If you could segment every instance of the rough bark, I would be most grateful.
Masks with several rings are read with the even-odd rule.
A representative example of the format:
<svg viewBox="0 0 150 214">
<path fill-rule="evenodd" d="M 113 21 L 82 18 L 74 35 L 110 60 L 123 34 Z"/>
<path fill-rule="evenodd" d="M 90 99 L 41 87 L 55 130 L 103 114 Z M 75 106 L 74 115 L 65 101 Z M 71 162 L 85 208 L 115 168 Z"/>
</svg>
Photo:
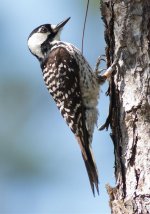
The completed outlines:
<svg viewBox="0 0 150 214">
<path fill-rule="evenodd" d="M 149 86 L 150 80 L 150 0 L 101 0 L 101 13 L 105 26 L 106 54 L 108 68 L 118 56 L 118 58 L 114 75 L 110 81 L 110 97 L 111 103 L 109 121 L 112 131 L 111 137 L 114 144 L 115 164 L 116 187 L 107 186 L 107 189 L 110 196 L 110 202 L 111 212 L 114 214 L 143 214 L 150 213 L 150 90 Z"/>
</svg>

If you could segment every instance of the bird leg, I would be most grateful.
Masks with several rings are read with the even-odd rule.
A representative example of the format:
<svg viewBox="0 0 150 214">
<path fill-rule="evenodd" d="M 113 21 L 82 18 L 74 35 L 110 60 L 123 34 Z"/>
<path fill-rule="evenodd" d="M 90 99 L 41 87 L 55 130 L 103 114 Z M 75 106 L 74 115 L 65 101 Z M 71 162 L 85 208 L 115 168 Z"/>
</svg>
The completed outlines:
<svg viewBox="0 0 150 214">
<path fill-rule="evenodd" d="M 99 84 L 103 84 L 106 80 L 107 79 L 109 79 L 112 73 L 113 70 L 110 66 L 107 70 L 106 68 L 104 69 L 100 69 L 99 71 L 99 66 L 101 62 L 102 61 L 106 62 L 105 55 L 102 55 L 98 58 L 95 69 L 95 73 L 97 77 Z M 101 74 L 104 70 L 105 72 L 102 76 Z"/>
<path fill-rule="evenodd" d="M 100 79 L 101 77 L 105 79 L 106 81 L 106 79 L 110 78 L 110 80 L 109 83 L 109 87 L 106 93 L 107 97 L 108 95 L 110 96 L 109 113 L 107 118 L 105 122 L 102 126 L 98 127 L 98 131 L 99 129 L 100 131 L 105 129 L 105 127 L 107 131 L 108 129 L 108 128 L 111 122 L 112 118 L 113 101 L 114 97 L 114 92 L 115 94 L 114 90 L 115 86 L 114 88 L 114 81 L 112 77 L 111 79 L 110 76 L 111 78 L 112 72 L 113 74 L 116 72 L 114 72 L 117 65 L 119 65 L 118 62 L 121 55 L 121 52 L 123 47 L 120 46 L 117 50 L 116 54 L 115 59 L 111 66 L 109 67 L 108 68 L 105 73 L 101 76 L 100 75 Z M 99 62 L 98 67 L 100 63 L 101 62 Z"/>
<path fill-rule="evenodd" d="M 109 108 L 109 112 L 105 122 L 103 125 L 98 127 L 98 130 L 102 131 L 102 130 L 106 129 L 107 131 L 111 122 L 112 116 L 113 105 L 113 101 L 114 97 L 113 98 L 114 94 L 114 83 L 113 78 L 110 78 L 108 90 L 107 89 L 106 96 L 108 96 L 109 94 L 110 99 Z M 109 78 L 114 70 L 113 71 L 112 67 L 109 67 L 104 74 L 105 77 L 108 78 Z"/>
</svg>

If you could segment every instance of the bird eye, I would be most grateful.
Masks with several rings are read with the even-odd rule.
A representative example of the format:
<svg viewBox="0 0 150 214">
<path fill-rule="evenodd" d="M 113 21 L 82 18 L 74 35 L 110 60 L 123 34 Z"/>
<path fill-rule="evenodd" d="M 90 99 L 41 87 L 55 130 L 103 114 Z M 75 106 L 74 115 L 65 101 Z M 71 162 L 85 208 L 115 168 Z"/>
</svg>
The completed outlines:
<svg viewBox="0 0 150 214">
<path fill-rule="evenodd" d="M 48 30 L 44 27 L 41 27 L 40 29 L 40 33 L 46 33 L 47 31 Z"/>
</svg>

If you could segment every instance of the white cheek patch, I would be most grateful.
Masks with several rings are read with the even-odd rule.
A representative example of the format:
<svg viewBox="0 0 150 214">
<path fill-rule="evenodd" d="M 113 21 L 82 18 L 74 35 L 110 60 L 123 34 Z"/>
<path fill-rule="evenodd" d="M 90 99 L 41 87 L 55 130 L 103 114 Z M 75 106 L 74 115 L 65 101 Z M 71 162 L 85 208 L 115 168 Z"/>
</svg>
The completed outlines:
<svg viewBox="0 0 150 214">
<path fill-rule="evenodd" d="M 32 53 L 36 55 L 41 58 L 43 58 L 43 55 L 41 51 L 41 45 L 47 38 L 49 34 L 50 33 L 37 33 L 33 34 L 29 39 L 28 42 L 28 46 Z"/>
</svg>

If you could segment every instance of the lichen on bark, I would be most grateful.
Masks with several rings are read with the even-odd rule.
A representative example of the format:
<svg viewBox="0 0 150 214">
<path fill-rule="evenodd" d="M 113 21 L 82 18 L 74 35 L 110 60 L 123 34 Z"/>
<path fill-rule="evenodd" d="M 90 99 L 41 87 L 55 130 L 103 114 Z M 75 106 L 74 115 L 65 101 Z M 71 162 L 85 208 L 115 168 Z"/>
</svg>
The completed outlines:
<svg viewBox="0 0 150 214">
<path fill-rule="evenodd" d="M 121 48 L 121 53 L 117 62 L 115 72 L 110 81 L 110 89 L 111 111 L 110 124 L 112 131 L 111 137 L 114 145 L 115 163 L 115 167 L 116 187 L 114 188 L 107 186 L 107 189 L 110 196 L 110 203 L 112 214 L 132 213 L 145 214 L 150 212 L 150 85 L 150 0 L 103 0 L 101 3 L 101 14 L 105 24 L 106 57 L 108 68 L 113 63 L 117 55 L 119 48 Z"/>
</svg>

